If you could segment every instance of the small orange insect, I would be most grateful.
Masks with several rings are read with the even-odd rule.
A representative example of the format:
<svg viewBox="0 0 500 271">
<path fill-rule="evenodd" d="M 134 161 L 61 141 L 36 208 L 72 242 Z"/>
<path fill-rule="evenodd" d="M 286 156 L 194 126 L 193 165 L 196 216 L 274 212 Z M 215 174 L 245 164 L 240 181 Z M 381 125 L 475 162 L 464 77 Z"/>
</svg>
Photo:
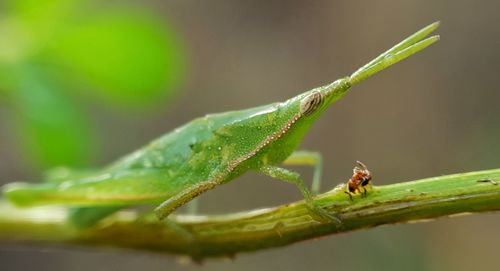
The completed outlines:
<svg viewBox="0 0 500 271">
<path fill-rule="evenodd" d="M 366 196 L 367 191 L 365 187 L 366 185 L 370 184 L 372 177 L 370 172 L 367 168 L 362 162 L 356 160 L 357 166 L 354 167 L 353 171 L 353 175 L 349 180 L 347 183 L 347 190 L 349 190 L 344 193 L 348 194 L 351 201 L 353 200 L 352 195 L 358 192 L 363 194 L 363 196 Z"/>
</svg>

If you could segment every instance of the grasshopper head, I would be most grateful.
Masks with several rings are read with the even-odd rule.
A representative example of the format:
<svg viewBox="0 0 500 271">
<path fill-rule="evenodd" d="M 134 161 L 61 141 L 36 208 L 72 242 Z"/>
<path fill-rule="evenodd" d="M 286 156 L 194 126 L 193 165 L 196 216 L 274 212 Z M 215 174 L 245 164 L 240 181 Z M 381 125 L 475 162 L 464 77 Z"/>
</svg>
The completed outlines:
<svg viewBox="0 0 500 271">
<path fill-rule="evenodd" d="M 305 93 L 300 97 L 299 110 L 301 117 L 317 116 L 327 108 L 334 102 L 344 95 L 350 87 L 347 77 L 336 81 L 329 85 L 314 89 Z"/>
</svg>

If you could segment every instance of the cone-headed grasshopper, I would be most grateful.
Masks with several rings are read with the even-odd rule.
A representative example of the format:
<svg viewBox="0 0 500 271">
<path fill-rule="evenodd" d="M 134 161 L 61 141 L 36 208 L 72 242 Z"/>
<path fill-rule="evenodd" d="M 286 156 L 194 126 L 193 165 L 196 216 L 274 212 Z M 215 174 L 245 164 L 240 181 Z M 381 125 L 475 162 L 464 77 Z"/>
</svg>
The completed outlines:
<svg viewBox="0 0 500 271">
<path fill-rule="evenodd" d="M 427 35 L 438 27 L 438 23 L 434 23 L 414 34 L 370 62 L 348 77 L 337 80 L 331 84 L 308 91 L 285 101 L 243 110 L 209 115 L 196 119 L 180 127 L 97 173 L 70 175 L 58 180 L 36 185 L 17 183 L 10 184 L 4 187 L 3 192 L 12 202 L 20 206 L 29 206 L 47 204 L 65 204 L 71 206 L 86 207 L 109 206 L 101 209 L 104 213 L 113 211 L 118 208 L 140 204 L 162 203 L 155 209 L 157 216 L 161 219 L 200 194 L 221 184 L 226 183 L 251 170 L 256 171 L 271 177 L 289 182 L 297 186 L 316 217 L 328 219 L 339 222 L 339 217 L 335 214 L 330 214 L 315 205 L 311 194 L 298 174 L 278 166 L 282 164 L 305 164 L 314 166 L 313 193 L 318 191 L 321 169 L 321 155 L 315 152 L 295 152 L 296 149 L 311 126 L 322 113 L 349 90 L 351 86 L 436 42 L 440 37 L 435 36 L 424 39 Z"/>
</svg>

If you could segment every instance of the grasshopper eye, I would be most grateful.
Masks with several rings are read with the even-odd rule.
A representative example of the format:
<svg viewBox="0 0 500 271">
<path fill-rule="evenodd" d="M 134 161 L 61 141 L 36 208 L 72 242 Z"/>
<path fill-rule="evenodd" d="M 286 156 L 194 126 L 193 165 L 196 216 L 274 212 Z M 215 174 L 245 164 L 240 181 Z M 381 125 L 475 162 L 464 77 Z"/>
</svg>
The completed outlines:
<svg viewBox="0 0 500 271">
<path fill-rule="evenodd" d="M 300 113 L 303 115 L 307 115 L 305 116 L 312 114 L 321 104 L 323 100 L 323 96 L 320 92 L 316 91 L 314 91 L 309 95 L 302 99 L 300 105 Z"/>
</svg>

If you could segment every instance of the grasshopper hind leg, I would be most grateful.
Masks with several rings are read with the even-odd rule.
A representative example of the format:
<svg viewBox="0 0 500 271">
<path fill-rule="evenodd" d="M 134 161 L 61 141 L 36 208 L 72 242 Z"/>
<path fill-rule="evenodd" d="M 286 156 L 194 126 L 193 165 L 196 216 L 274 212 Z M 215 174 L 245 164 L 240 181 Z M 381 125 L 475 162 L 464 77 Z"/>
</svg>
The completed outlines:
<svg viewBox="0 0 500 271">
<path fill-rule="evenodd" d="M 277 179 L 285 181 L 292 184 L 296 185 L 299 190 L 302 194 L 307 205 L 311 212 L 315 215 L 314 218 L 320 221 L 324 221 L 333 222 L 337 224 L 341 224 L 342 222 L 339 216 L 328 212 L 319 206 L 313 199 L 310 191 L 306 187 L 304 181 L 300 177 L 298 173 L 282 168 L 274 166 L 267 165 L 257 169 L 257 171 L 267 176 Z"/>
</svg>

